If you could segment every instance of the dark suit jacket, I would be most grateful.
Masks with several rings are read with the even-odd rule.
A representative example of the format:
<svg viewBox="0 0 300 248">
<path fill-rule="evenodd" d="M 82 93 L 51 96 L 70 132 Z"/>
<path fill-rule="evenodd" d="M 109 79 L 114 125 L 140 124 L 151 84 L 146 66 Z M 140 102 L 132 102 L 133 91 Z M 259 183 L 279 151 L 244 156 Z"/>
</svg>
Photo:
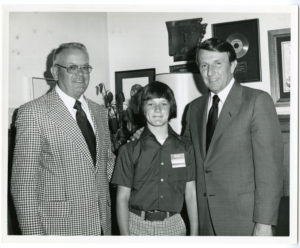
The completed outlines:
<svg viewBox="0 0 300 248">
<path fill-rule="evenodd" d="M 283 154 L 283 145 L 279 123 L 272 99 L 268 94 L 262 91 L 253 89 L 234 83 L 221 112 L 208 152 L 206 154 L 206 133 L 208 94 L 202 96 L 192 102 L 188 110 L 184 135 L 190 138 L 194 146 L 197 166 L 197 193 L 200 229 L 200 234 L 208 235 L 208 224 L 205 220 L 210 213 L 215 231 L 217 235 L 252 235 L 255 222 L 276 225 L 280 198 L 282 193 L 283 178 L 282 174 Z"/>
<path fill-rule="evenodd" d="M 56 92 L 52 90 L 51 92 L 20 107 L 16 122 L 16 142 L 13 163 L 11 185 L 11 190 L 22 234 L 29 235 L 101 235 L 101 228 L 105 234 L 111 234 L 111 217 L 109 187 L 109 181 L 112 173 L 114 162 L 114 157 L 111 151 L 110 137 L 107 120 L 107 112 L 104 107 L 87 99 L 90 112 L 94 123 L 97 147 L 97 160 L 95 166 L 83 136 L 76 122 Z"/>
</svg>

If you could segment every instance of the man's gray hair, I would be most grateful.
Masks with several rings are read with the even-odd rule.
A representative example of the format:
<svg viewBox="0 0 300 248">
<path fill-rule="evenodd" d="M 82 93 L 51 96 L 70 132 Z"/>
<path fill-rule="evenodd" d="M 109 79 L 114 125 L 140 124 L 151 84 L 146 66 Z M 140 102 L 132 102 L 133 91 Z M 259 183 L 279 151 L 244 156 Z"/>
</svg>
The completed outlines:
<svg viewBox="0 0 300 248">
<path fill-rule="evenodd" d="M 55 64 L 55 61 L 57 57 L 62 51 L 66 49 L 75 48 L 83 51 L 87 53 L 88 55 L 87 48 L 82 43 L 76 42 L 72 42 L 68 43 L 64 43 L 59 46 L 54 52 L 53 55 L 53 64 Z"/>
</svg>

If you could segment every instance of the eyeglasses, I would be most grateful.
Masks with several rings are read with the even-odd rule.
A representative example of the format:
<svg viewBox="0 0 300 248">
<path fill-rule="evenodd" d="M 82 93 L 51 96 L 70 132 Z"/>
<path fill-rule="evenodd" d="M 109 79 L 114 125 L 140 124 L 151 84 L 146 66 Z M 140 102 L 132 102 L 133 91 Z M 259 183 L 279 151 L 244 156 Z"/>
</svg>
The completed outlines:
<svg viewBox="0 0 300 248">
<path fill-rule="evenodd" d="M 76 65 L 71 65 L 67 67 L 57 64 L 54 65 L 65 69 L 66 69 L 67 72 L 71 74 L 74 74 L 79 72 L 80 69 L 84 74 L 88 74 L 91 73 L 92 69 L 93 69 L 92 66 L 88 65 L 84 65 L 80 66 Z"/>
</svg>

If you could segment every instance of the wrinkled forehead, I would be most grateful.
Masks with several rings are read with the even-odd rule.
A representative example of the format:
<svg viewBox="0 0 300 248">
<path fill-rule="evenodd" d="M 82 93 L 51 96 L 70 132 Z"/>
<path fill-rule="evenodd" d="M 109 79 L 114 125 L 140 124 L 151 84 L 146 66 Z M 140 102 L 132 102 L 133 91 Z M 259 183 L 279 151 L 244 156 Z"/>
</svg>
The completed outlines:
<svg viewBox="0 0 300 248">
<path fill-rule="evenodd" d="M 197 58 L 199 62 L 211 61 L 218 60 L 228 61 L 229 63 L 229 56 L 230 56 L 229 52 L 223 52 L 212 50 L 214 51 L 210 50 L 200 49 Z"/>
</svg>

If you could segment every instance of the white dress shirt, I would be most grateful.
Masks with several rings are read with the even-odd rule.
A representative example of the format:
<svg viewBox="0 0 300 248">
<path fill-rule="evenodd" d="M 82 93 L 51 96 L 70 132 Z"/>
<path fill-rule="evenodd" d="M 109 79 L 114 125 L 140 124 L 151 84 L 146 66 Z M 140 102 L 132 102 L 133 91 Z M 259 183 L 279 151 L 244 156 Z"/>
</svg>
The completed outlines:
<svg viewBox="0 0 300 248">
<path fill-rule="evenodd" d="M 217 94 L 220 100 L 218 104 L 218 118 L 220 114 L 226 99 L 234 83 L 234 78 L 232 78 L 228 85 L 221 91 Z M 212 100 L 214 95 L 216 95 L 215 93 L 211 92 L 210 93 L 209 99 L 208 101 L 207 118 L 208 120 L 208 115 L 211 107 L 212 105 Z"/>
<path fill-rule="evenodd" d="M 62 100 L 72 116 L 76 121 L 76 113 L 77 111 L 74 107 L 76 100 L 68 95 L 64 92 L 62 91 L 58 85 L 56 85 L 55 88 L 56 91 L 59 96 Z M 87 117 L 95 133 L 94 123 L 93 123 L 91 115 L 89 110 L 88 105 L 82 94 L 79 99 L 77 100 L 81 102 L 81 104 L 82 108 L 86 114 Z"/>
</svg>

